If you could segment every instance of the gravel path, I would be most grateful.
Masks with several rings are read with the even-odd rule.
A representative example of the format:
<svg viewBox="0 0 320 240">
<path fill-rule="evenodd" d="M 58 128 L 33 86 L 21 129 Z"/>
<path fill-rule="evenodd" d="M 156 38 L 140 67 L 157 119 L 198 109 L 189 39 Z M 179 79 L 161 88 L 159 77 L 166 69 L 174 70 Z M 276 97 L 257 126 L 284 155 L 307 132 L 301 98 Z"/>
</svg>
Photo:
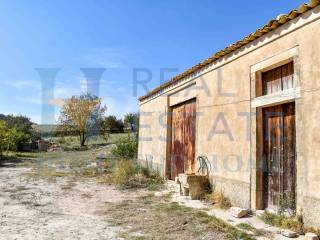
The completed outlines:
<svg viewBox="0 0 320 240">
<path fill-rule="evenodd" d="M 75 239 L 84 239 L 88 240 L 99 239 L 117 239 L 120 228 L 112 226 L 106 222 L 106 217 L 104 211 L 105 202 L 118 202 L 131 198 L 135 198 L 140 193 L 128 193 L 117 191 L 113 187 L 100 184 L 94 179 L 84 179 L 76 180 L 66 177 L 62 178 L 58 178 L 53 182 L 39 179 L 35 180 L 25 175 L 32 169 L 24 168 L 19 168 L 10 164 L 0 168 L 0 239 L 10 240 L 17 239 L 29 240 L 48 239 L 60 240 Z"/>
</svg>

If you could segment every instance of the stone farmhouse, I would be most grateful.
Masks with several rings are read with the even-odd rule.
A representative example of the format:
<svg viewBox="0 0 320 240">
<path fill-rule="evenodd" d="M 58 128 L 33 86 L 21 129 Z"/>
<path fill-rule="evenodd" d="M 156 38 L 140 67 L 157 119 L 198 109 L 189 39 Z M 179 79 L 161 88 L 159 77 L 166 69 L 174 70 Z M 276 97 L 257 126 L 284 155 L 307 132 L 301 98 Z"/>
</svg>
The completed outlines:
<svg viewBox="0 0 320 240">
<path fill-rule="evenodd" d="M 286 203 L 286 207 L 303 214 L 305 225 L 320 227 L 320 69 L 320 0 L 313 0 L 286 14 L 282 14 L 248 36 L 220 51 L 153 90 L 140 98 L 139 161 L 159 171 L 165 178 L 174 180 L 182 176 L 207 176 L 214 188 L 219 189 L 229 198 L 234 205 L 253 210 L 278 209 Z"/>
</svg>

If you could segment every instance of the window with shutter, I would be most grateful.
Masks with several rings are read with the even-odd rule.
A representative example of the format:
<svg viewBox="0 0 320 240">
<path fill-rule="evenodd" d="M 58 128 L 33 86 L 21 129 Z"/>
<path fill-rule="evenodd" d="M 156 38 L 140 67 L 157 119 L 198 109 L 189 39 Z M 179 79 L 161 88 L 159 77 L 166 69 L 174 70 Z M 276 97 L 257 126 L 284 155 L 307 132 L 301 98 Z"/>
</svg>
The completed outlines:
<svg viewBox="0 0 320 240">
<path fill-rule="evenodd" d="M 263 73 L 262 74 L 263 94 L 264 95 L 272 94 L 283 90 L 293 88 L 293 77 L 294 71 L 293 62 L 284 65 L 268 71 Z"/>
</svg>

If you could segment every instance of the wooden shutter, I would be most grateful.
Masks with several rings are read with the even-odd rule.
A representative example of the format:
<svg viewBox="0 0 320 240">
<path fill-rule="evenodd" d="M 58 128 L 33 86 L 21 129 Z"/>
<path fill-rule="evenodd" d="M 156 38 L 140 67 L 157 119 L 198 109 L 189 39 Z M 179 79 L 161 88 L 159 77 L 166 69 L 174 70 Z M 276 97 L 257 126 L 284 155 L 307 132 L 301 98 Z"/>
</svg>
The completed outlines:
<svg viewBox="0 0 320 240">
<path fill-rule="evenodd" d="M 271 70 L 266 72 L 262 73 L 263 93 L 263 95 L 266 95 L 278 92 L 283 90 L 288 89 L 293 87 L 293 77 L 294 71 L 293 62 L 289 63 Z"/>
</svg>

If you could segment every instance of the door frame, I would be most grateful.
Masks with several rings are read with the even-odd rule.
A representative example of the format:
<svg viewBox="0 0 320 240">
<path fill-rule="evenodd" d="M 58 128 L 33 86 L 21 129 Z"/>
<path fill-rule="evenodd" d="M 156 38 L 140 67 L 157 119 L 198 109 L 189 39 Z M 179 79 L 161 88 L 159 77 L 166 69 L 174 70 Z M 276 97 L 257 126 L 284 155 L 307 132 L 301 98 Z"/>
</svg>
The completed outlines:
<svg viewBox="0 0 320 240">
<path fill-rule="evenodd" d="M 166 153 L 166 164 L 165 173 L 166 179 L 174 180 L 176 179 L 171 179 L 171 173 L 172 153 L 172 142 L 173 138 L 172 134 L 173 122 L 173 109 L 188 103 L 193 102 L 195 103 L 195 112 L 196 116 L 195 123 L 195 141 L 194 143 L 195 157 L 194 161 L 196 161 L 197 151 L 196 144 L 197 146 L 197 140 L 196 142 L 197 134 L 197 130 L 198 120 L 197 115 L 198 103 L 198 99 L 197 97 L 193 97 L 193 98 L 186 100 L 170 106 L 169 103 L 167 118 L 167 139 L 166 146 L 167 144 Z"/>
<path fill-rule="evenodd" d="M 274 174 L 276 174 L 270 170 L 270 161 L 269 155 L 266 160 L 266 151 L 265 147 L 266 141 L 270 141 L 270 138 L 266 139 L 267 136 L 264 134 L 269 134 L 270 134 L 269 129 L 266 129 L 266 122 L 267 119 L 264 111 L 268 112 L 268 108 L 279 108 L 279 112 L 274 111 L 274 113 L 269 117 L 279 117 L 278 121 L 280 125 L 280 129 L 278 143 L 280 148 L 278 153 L 280 159 L 278 159 L 279 163 L 278 175 L 279 187 L 277 194 L 281 195 L 285 193 L 283 187 L 284 189 L 284 174 L 283 170 L 285 162 L 285 158 L 284 158 L 286 151 L 285 147 L 287 146 L 285 139 L 286 138 L 284 125 L 285 123 L 285 105 L 289 104 L 293 104 L 294 110 L 294 144 L 294 164 L 293 168 L 294 174 L 292 181 L 292 183 L 294 186 L 294 201 L 296 204 L 297 188 L 297 164 L 296 159 L 297 161 L 296 140 L 295 142 L 296 134 L 296 115 L 295 111 L 296 109 L 295 102 L 293 101 L 288 103 L 284 103 L 272 106 L 264 107 L 261 108 L 262 112 L 262 132 L 263 138 L 262 142 L 263 154 L 262 158 L 263 158 L 263 194 L 264 194 L 263 203 L 264 208 L 277 211 L 281 208 L 280 198 L 277 200 L 280 201 L 276 204 L 269 203 L 270 199 L 270 171 Z M 272 142 L 275 139 L 271 139 Z M 296 210 L 295 208 L 290 210 Z M 266 133 L 266 130 L 269 132 Z M 293 207 L 296 208 L 296 206 Z"/>
<path fill-rule="evenodd" d="M 298 121 L 300 112 L 300 106 L 296 104 L 299 103 L 300 99 L 298 100 L 281 102 L 270 105 L 262 106 L 255 108 L 255 118 L 251 122 L 251 130 L 254 134 L 251 134 L 251 147 L 255 147 L 251 149 L 252 158 L 251 163 L 251 210 L 262 210 L 266 209 L 265 196 L 265 192 L 264 171 L 265 167 L 264 162 L 264 122 L 263 109 L 274 106 L 282 105 L 288 103 L 295 103 L 295 167 L 296 171 L 295 182 L 295 195 L 296 205 L 295 207 L 298 212 L 301 205 L 302 197 L 299 193 L 301 174 L 299 170 L 299 166 L 301 165 L 301 153 L 299 153 L 301 139 L 298 139 L 302 132 L 302 123 Z"/>
<path fill-rule="evenodd" d="M 302 214 L 301 210 L 303 209 L 304 203 L 304 197 L 306 189 L 304 187 L 306 183 L 305 172 L 305 166 L 303 148 L 303 123 L 302 119 L 303 111 L 303 103 L 301 93 L 300 68 L 299 46 L 294 46 L 265 58 L 250 67 L 250 91 L 251 93 L 250 102 L 251 113 L 250 128 L 250 200 L 251 210 L 264 210 L 263 199 L 263 175 L 261 170 L 263 151 L 262 153 L 261 143 L 263 138 L 261 129 L 262 115 L 262 107 L 277 105 L 284 103 L 295 102 L 296 138 L 296 206 L 297 214 Z M 291 89 L 274 94 L 263 96 L 259 95 L 260 85 L 259 87 L 262 77 L 262 72 L 269 70 L 289 62 L 293 61 L 294 65 L 293 82 L 293 88 Z"/>
</svg>

